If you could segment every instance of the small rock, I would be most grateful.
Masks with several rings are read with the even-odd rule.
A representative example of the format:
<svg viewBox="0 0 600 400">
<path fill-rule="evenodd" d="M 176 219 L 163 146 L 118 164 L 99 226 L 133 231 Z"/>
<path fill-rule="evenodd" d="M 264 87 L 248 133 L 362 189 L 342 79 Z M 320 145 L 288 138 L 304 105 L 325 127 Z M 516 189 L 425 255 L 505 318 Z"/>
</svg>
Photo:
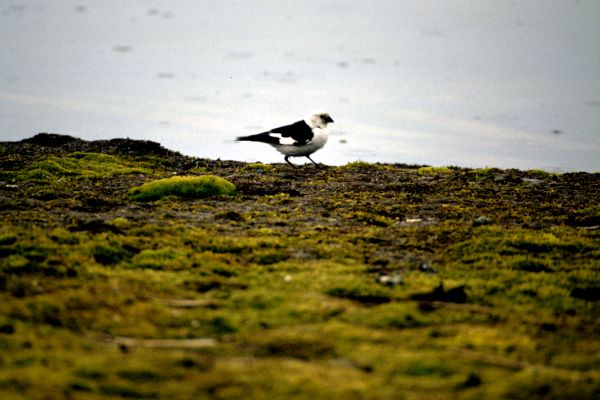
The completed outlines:
<svg viewBox="0 0 600 400">
<path fill-rule="evenodd" d="M 490 218 L 486 216 L 478 216 L 473 222 L 473 226 L 479 226 L 486 225 L 490 225 L 492 222 L 491 218 Z"/>
<path fill-rule="evenodd" d="M 431 274 L 434 274 L 438 272 L 428 263 L 421 263 L 419 266 L 419 271 Z"/>
<path fill-rule="evenodd" d="M 390 274 L 386 274 L 384 273 L 379 275 L 376 279 L 377 283 L 383 284 L 389 286 L 394 286 L 399 285 L 404 283 L 402 276 L 398 273 Z"/>
</svg>

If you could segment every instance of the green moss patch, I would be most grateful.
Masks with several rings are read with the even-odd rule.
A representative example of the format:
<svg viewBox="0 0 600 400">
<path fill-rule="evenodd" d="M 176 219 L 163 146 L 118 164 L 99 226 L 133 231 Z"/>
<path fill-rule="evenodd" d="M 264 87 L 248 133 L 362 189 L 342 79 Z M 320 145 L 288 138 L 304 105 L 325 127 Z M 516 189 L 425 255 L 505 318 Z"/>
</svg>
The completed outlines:
<svg viewBox="0 0 600 400">
<path fill-rule="evenodd" d="M 132 162 L 123 159 L 119 157 L 107 154 L 76 152 L 64 157 L 50 156 L 45 159 L 35 163 L 17 175 L 21 179 L 27 179 L 46 180 L 64 177 L 77 177 L 96 178 L 109 177 L 117 175 L 138 174 L 148 173 L 148 170 L 140 166 L 134 166 Z"/>
<path fill-rule="evenodd" d="M 162 179 L 146 183 L 129 191 L 128 195 L 131 200 L 138 201 L 152 201 L 159 200 L 168 196 L 174 196 L 182 198 L 198 198 L 216 196 L 227 196 L 235 194 L 236 190 L 235 185 L 223 178 L 216 176 L 207 175 L 199 177 L 187 176 L 180 176 Z"/>
</svg>

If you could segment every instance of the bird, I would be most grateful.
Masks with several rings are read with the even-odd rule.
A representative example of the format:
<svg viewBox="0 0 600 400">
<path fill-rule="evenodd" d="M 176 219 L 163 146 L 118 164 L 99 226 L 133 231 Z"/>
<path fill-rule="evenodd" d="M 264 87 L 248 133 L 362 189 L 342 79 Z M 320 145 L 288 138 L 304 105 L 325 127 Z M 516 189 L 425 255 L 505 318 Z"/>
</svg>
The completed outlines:
<svg viewBox="0 0 600 400">
<path fill-rule="evenodd" d="M 249 141 L 260 142 L 272 145 L 277 150 L 284 155 L 284 160 L 293 167 L 297 167 L 289 159 L 289 157 L 307 157 L 315 166 L 319 165 L 309 156 L 323 147 L 326 143 L 328 139 L 327 125 L 334 122 L 328 112 L 316 112 L 310 114 L 304 119 L 291 124 L 272 129 L 264 132 L 247 136 L 236 137 L 236 141 Z"/>
</svg>

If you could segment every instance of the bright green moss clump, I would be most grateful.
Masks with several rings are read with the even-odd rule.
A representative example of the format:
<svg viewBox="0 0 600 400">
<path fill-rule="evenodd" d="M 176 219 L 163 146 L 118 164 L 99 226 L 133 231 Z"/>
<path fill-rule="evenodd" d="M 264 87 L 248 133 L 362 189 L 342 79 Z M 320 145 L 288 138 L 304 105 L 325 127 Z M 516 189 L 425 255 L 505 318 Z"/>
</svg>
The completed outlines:
<svg viewBox="0 0 600 400">
<path fill-rule="evenodd" d="M 175 177 L 162 179 L 146 183 L 130 190 L 128 195 L 131 200 L 140 201 L 153 201 L 161 199 L 167 196 L 175 196 L 183 198 L 189 198 L 204 197 L 224 195 L 233 195 L 236 190 L 235 186 L 230 182 L 220 177 L 208 175 L 197 177 L 190 176 L 184 177 Z"/>
</svg>

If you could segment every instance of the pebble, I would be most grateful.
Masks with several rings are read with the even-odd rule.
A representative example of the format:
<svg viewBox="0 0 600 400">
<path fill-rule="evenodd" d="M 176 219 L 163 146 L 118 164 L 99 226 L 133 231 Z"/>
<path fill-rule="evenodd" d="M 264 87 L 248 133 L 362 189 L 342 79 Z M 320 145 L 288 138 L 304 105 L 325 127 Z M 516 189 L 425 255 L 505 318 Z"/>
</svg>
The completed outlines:
<svg viewBox="0 0 600 400">
<path fill-rule="evenodd" d="M 428 263 L 423 263 L 419 265 L 419 271 L 427 273 L 434 274 L 438 272 Z"/>
<path fill-rule="evenodd" d="M 394 286 L 399 285 L 404 283 L 402 276 L 398 273 L 391 274 L 387 274 L 383 273 L 378 276 L 376 280 L 377 282 L 378 283 L 390 286 Z"/>
<path fill-rule="evenodd" d="M 491 218 L 490 218 L 486 216 L 478 216 L 473 222 L 473 226 L 479 226 L 486 225 L 490 225 L 492 222 Z"/>
</svg>

